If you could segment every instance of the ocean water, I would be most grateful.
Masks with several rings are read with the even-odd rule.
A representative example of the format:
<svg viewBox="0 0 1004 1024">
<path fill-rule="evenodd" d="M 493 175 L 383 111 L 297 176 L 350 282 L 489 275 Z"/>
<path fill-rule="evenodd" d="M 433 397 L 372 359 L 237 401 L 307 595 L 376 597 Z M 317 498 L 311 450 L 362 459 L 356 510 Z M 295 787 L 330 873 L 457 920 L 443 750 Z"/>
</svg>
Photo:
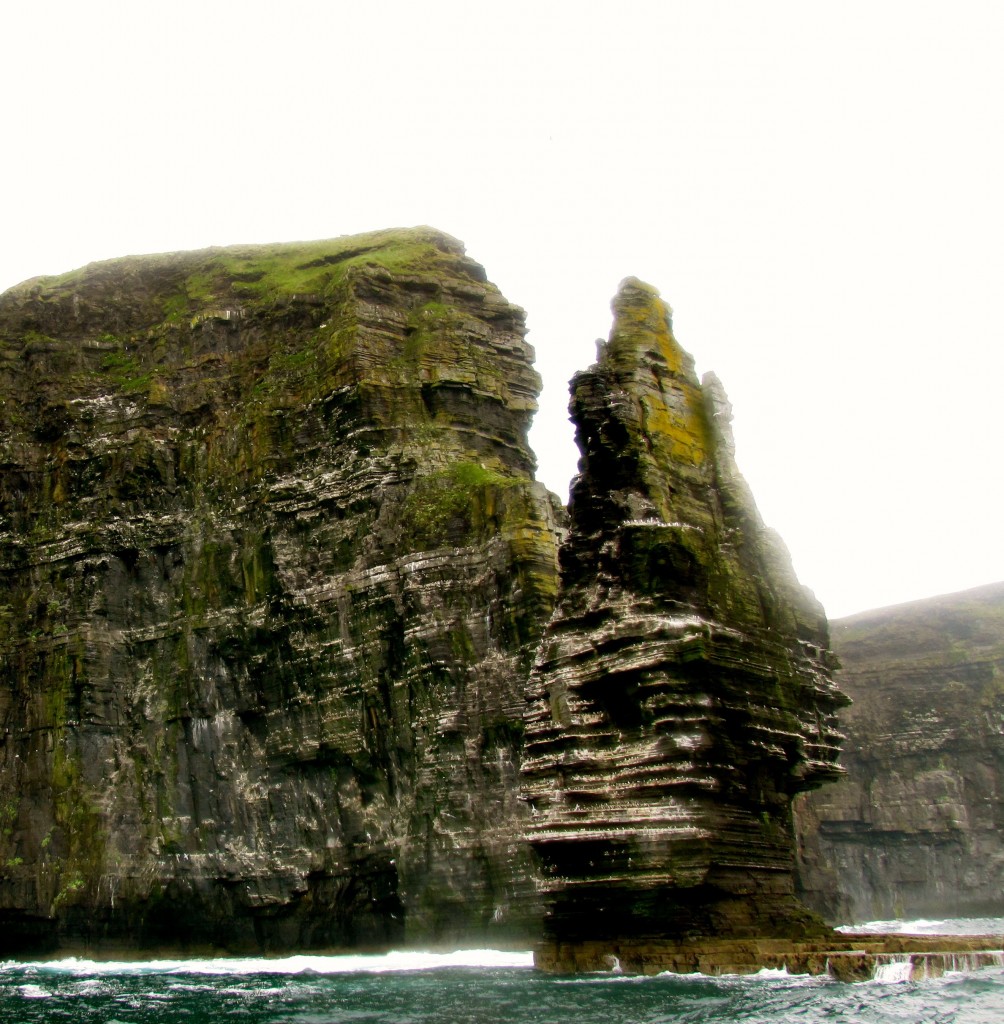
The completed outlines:
<svg viewBox="0 0 1004 1024">
<path fill-rule="evenodd" d="M 380 956 L 298 956 L 281 959 L 243 959 L 110 962 L 75 960 L 0 963 L 0 1020 L 5 1024 L 65 1022 L 69 1024 L 223 1024 L 228 1021 L 262 1024 L 531 1024 L 683 1024 L 687 1022 L 787 1022 L 841 1024 L 1000 1024 L 1004 1019 L 1004 967 L 922 981 L 898 980 L 894 971 L 883 980 L 854 984 L 768 972 L 746 977 L 661 976 L 643 979 L 610 973 L 558 978 L 535 973 L 530 954 L 477 950 L 446 954 L 392 953 Z M 925 922 L 927 931 L 983 931 L 972 923 Z M 919 923 L 886 922 L 886 930 L 918 931 Z M 995 922 L 986 931 L 1000 934 L 1002 922 Z"/>
</svg>

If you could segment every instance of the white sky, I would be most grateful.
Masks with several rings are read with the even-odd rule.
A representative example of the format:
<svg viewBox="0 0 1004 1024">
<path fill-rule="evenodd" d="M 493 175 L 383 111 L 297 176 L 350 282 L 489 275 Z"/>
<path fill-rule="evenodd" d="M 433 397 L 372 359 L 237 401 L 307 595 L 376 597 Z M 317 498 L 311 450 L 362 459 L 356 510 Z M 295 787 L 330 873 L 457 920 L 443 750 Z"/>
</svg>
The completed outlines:
<svg viewBox="0 0 1004 1024">
<path fill-rule="evenodd" d="M 738 459 L 765 517 L 787 541 L 799 575 L 833 616 L 1004 579 L 999 397 L 1004 374 L 1001 283 L 1004 278 L 1004 4 L 997 2 L 738 2 L 620 0 L 453 2 L 336 0 L 127 2 L 7 0 L 0 21 L 0 287 L 112 256 L 237 243 L 317 238 L 426 222 L 458 236 L 509 298 L 526 308 L 545 388 L 533 438 L 544 481 L 563 495 L 577 460 L 565 414 L 568 377 L 594 359 L 594 340 L 610 329 L 609 302 L 621 278 L 633 273 L 657 286 L 674 308 L 676 334 L 703 370 L 717 371 L 735 407 Z"/>
</svg>

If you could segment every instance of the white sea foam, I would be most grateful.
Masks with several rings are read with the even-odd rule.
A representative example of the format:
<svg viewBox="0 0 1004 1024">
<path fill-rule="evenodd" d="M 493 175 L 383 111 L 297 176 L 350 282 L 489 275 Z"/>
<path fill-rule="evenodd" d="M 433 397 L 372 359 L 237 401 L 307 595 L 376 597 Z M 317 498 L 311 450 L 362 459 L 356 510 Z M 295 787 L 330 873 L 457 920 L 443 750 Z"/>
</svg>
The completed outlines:
<svg viewBox="0 0 1004 1024">
<path fill-rule="evenodd" d="M 926 934 L 945 935 L 997 935 L 1004 934 L 1004 918 L 958 918 L 941 920 L 927 919 L 904 920 L 900 919 L 874 921 L 850 925 L 837 926 L 836 930 L 846 934 L 888 933 L 922 935 Z"/>
<path fill-rule="evenodd" d="M 32 984 L 19 985 L 18 991 L 23 998 L 36 999 L 45 999 L 50 998 L 51 994 L 43 989 L 39 986 Z"/>
<path fill-rule="evenodd" d="M 878 984 L 887 984 L 903 982 L 912 980 L 913 974 L 913 966 L 909 956 L 894 958 L 887 962 L 876 965 L 873 981 Z"/>
<path fill-rule="evenodd" d="M 377 973 L 430 970 L 461 967 L 484 968 L 532 968 L 533 953 L 480 949 L 438 953 L 415 951 L 394 951 L 384 954 L 322 956 L 318 955 L 297 955 L 281 958 L 172 959 L 141 961 L 101 961 L 74 957 L 58 960 L 28 963 L 11 961 L 0 964 L 0 971 L 30 967 L 44 972 L 59 972 L 77 975 L 169 974 L 176 975 L 292 975 L 310 972 L 316 974 Z"/>
<path fill-rule="evenodd" d="M 826 975 L 790 974 L 786 967 L 778 968 L 763 968 L 754 973 L 710 975 L 697 972 L 682 973 L 666 971 L 651 975 L 621 974 L 610 971 L 598 971 L 585 974 L 556 978 L 552 984 L 559 986 L 608 986 L 613 984 L 642 985 L 670 981 L 698 983 L 703 986 L 718 985 L 729 989 L 748 985 L 752 982 L 765 982 L 771 985 L 780 984 L 787 988 L 806 986 L 819 986 L 832 983 Z"/>
<path fill-rule="evenodd" d="M 559 986 L 576 985 L 595 985 L 626 984 L 631 985 L 648 983 L 660 975 L 622 974 L 610 971 L 599 971 L 583 974 L 556 978 L 554 984 Z"/>
<path fill-rule="evenodd" d="M 751 974 L 723 974 L 712 980 L 720 980 L 731 985 L 746 985 L 752 982 L 764 982 L 771 986 L 777 985 L 787 988 L 809 986 L 818 986 L 826 983 L 830 980 L 824 975 L 817 975 L 797 973 L 790 973 L 785 965 L 779 968 L 763 968 Z"/>
</svg>

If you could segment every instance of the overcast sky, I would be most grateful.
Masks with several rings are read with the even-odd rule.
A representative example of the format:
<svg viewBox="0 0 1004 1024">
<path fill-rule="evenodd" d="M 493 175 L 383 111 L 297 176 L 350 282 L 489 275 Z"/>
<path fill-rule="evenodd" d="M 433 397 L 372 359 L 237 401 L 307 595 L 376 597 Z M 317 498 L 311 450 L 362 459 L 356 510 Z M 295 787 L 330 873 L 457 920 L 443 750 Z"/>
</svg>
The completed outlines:
<svg viewBox="0 0 1004 1024">
<path fill-rule="evenodd" d="M 524 306 L 545 386 L 533 440 L 544 481 L 564 496 L 577 457 L 566 420 L 567 380 L 594 359 L 594 339 L 609 332 L 609 303 L 621 278 L 633 274 L 657 286 L 674 309 L 675 333 L 703 370 L 716 370 L 734 403 L 737 456 L 767 522 L 785 538 L 801 578 L 834 616 L 1004 579 L 1000 410 L 1004 365 L 1001 301 L 1004 276 L 1004 4 L 987 2 L 583 2 L 427 2 L 311 0 L 164 3 L 7 0 L 0 24 L 0 180 L 3 198 L 0 287 L 118 255 L 238 243 L 320 238 L 398 225 L 431 224 L 461 238 L 510 300 Z"/>
</svg>

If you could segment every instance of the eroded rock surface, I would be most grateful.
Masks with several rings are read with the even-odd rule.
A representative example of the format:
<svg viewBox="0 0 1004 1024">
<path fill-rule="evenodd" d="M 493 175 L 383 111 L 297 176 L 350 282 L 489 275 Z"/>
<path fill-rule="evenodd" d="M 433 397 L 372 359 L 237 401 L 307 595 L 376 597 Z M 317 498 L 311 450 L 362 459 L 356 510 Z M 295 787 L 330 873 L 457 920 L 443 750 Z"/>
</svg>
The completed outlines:
<svg viewBox="0 0 1004 1024">
<path fill-rule="evenodd" d="M 570 536 L 560 551 L 562 593 L 532 674 L 522 783 L 533 810 L 527 837 L 543 862 L 548 903 L 546 961 L 573 964 L 566 951 L 581 942 L 646 936 L 788 936 L 822 931 L 822 923 L 804 910 L 793 895 L 792 797 L 838 775 L 835 713 L 845 700 L 833 685 L 826 620 L 821 606 L 796 581 L 784 546 L 762 523 L 733 459 L 729 404 L 717 379 L 698 384 L 691 359 L 673 338 L 669 310 L 651 287 L 628 278 L 614 301 L 615 325 L 594 366 L 573 380 L 571 410 L 582 455 L 570 505 Z"/>
<path fill-rule="evenodd" d="M 426 228 L 299 245 L 240 248 L 117 260 L 19 286 L 0 298 L 0 940 L 7 947 L 85 940 L 271 948 L 519 940 L 535 932 L 538 910 L 530 855 L 522 843 L 517 779 L 526 675 L 557 589 L 557 501 L 535 482 L 526 435 L 539 387 L 521 311 L 507 302 L 455 240 Z"/>
<path fill-rule="evenodd" d="M 855 702 L 841 717 L 847 738 L 841 758 L 848 774 L 839 784 L 800 799 L 797 810 L 800 835 L 800 878 L 806 900 L 834 923 L 920 917 L 999 916 L 1004 912 L 1004 790 L 1004 583 L 860 614 L 832 623 L 834 648 L 842 663 L 841 686 Z"/>
<path fill-rule="evenodd" d="M 559 554 L 566 512 L 535 479 L 526 434 L 539 386 L 522 319 L 455 240 L 425 228 L 322 242 L 130 258 L 26 283 L 0 297 L 0 947 L 22 953 L 34 945 L 215 946 L 235 951 L 532 941 L 545 906 L 552 949 L 615 936 L 624 950 L 698 935 L 803 937 L 822 928 L 793 898 L 791 797 L 836 776 L 835 690 L 823 610 L 795 580 L 783 545 L 763 524 L 733 460 L 728 399 L 713 376 L 699 386 L 655 290 L 629 279 L 615 301 L 616 325 L 595 366 L 573 381 L 572 410 L 583 455 L 573 493 L 571 534 Z"/>
</svg>

